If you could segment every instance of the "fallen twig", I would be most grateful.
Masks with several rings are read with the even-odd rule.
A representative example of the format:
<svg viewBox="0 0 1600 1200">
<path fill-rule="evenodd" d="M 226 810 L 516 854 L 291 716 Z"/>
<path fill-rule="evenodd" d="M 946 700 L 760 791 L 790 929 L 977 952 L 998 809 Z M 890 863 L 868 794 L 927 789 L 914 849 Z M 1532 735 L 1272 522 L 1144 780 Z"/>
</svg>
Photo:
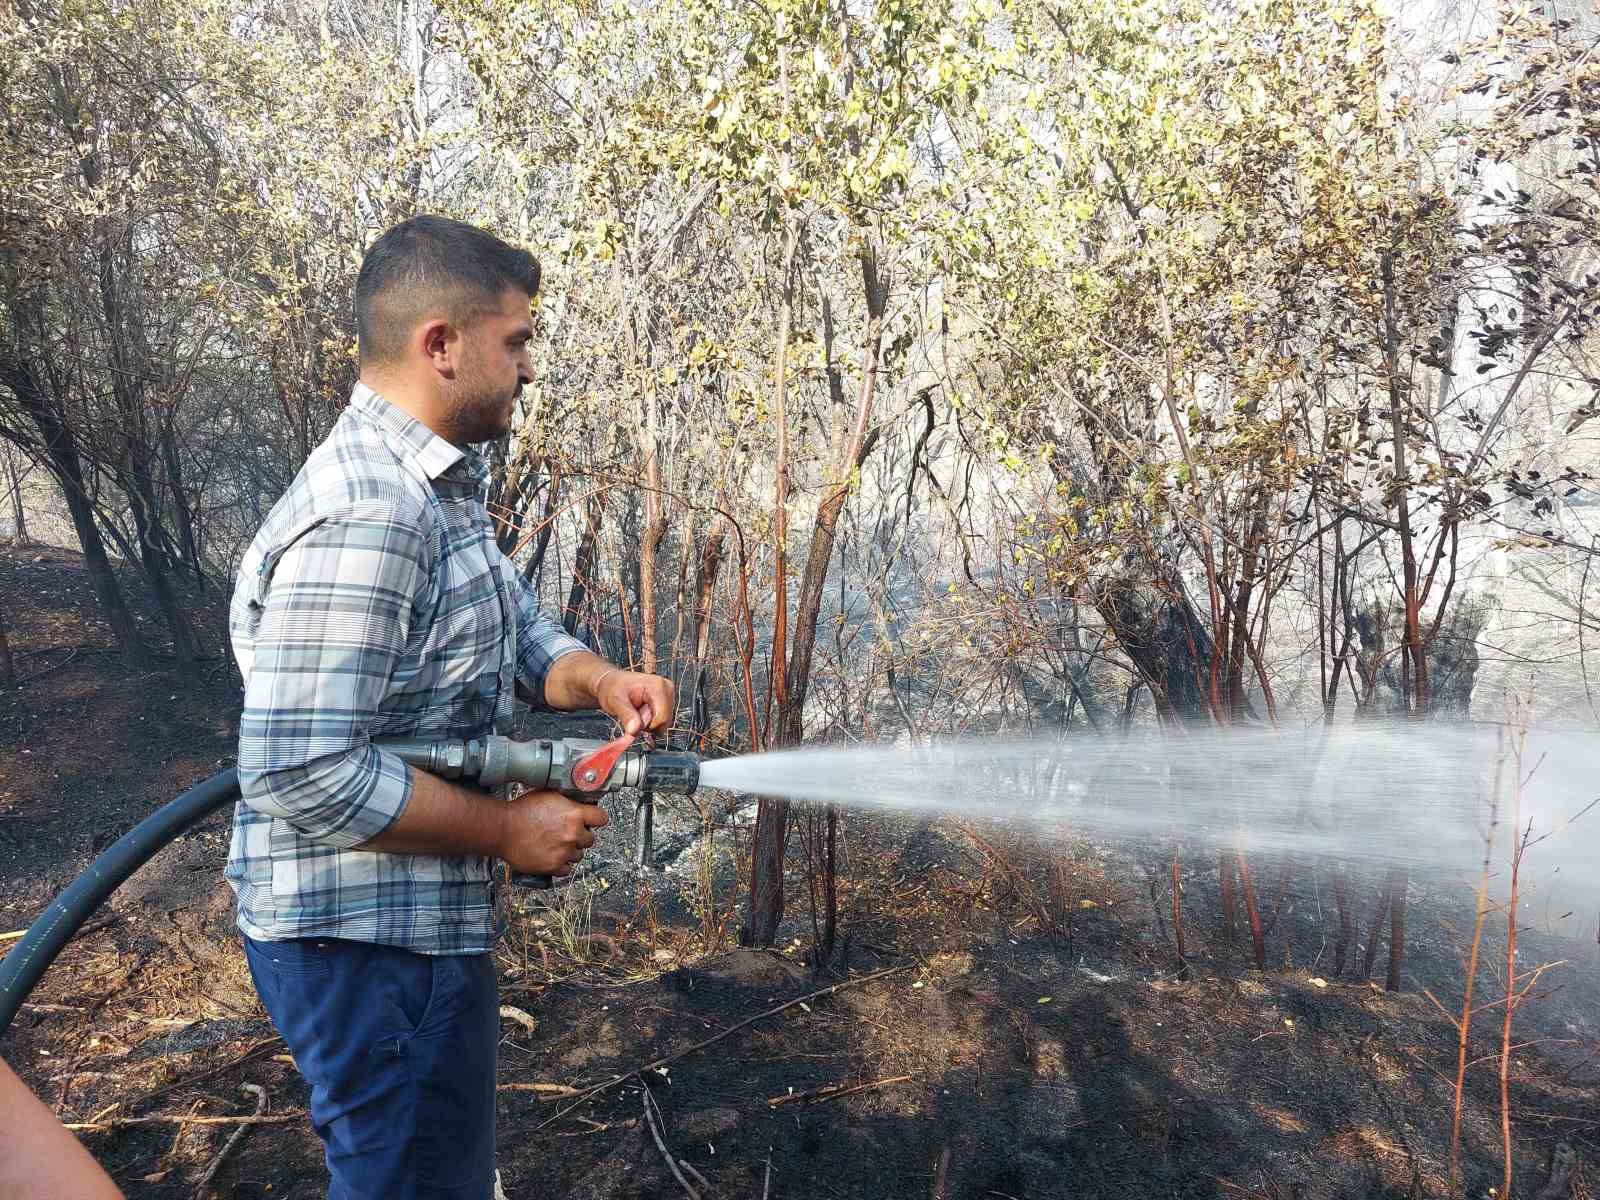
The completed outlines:
<svg viewBox="0 0 1600 1200">
<path fill-rule="evenodd" d="M 852 979 L 845 980 L 794 999 L 739 1022 L 685 1049 L 638 1066 L 581 1092 L 573 1105 L 559 1112 L 540 1125 L 540 1129 L 568 1114 L 580 1104 L 603 1092 L 647 1071 L 658 1069 L 725 1039 L 741 1029 L 800 1004 L 832 994 L 838 991 L 909 970 L 915 963 L 907 963 Z"/>
<path fill-rule="evenodd" d="M 701 1200 L 700 1193 L 688 1182 L 666 1144 L 658 1127 L 654 1112 L 654 1102 L 648 1087 L 642 1088 L 644 1116 L 655 1144 L 666 1161 L 673 1176 L 682 1187 L 691 1200 Z"/>
<path fill-rule="evenodd" d="M 523 1091 L 535 1093 L 545 1098 L 553 1100 L 582 1094 L 582 1089 L 568 1085 L 540 1082 L 532 1083 L 506 1083 L 497 1085 L 497 1091 Z"/>
<path fill-rule="evenodd" d="M 157 1164 L 157 1170 L 149 1173 L 158 1177 L 157 1181 L 169 1174 L 171 1169 L 167 1164 L 176 1159 L 184 1138 L 188 1131 L 188 1123 L 178 1123 L 171 1145 L 166 1153 Z M 205 1102 L 203 1098 L 194 1100 L 187 1115 L 191 1118 L 199 1114 Z"/>
<path fill-rule="evenodd" d="M 499 1011 L 500 1018 L 514 1021 L 530 1034 L 536 1033 L 538 1028 L 538 1021 L 524 1010 L 510 1005 L 501 1005 Z"/>
<path fill-rule="evenodd" d="M 685 1159 L 679 1158 L 678 1163 L 683 1170 L 690 1175 L 708 1196 L 711 1192 L 711 1186 L 704 1176 L 699 1172 Z"/>
<path fill-rule="evenodd" d="M 60 669 L 75 660 L 78 654 L 78 649 L 74 646 L 65 658 L 60 661 L 25 676 L 18 678 L 13 685 L 14 688 L 21 688 L 34 681 L 56 670 Z"/>
<path fill-rule="evenodd" d="M 90 1005 L 87 1011 L 88 1017 L 92 1018 L 115 996 L 130 984 L 138 972 L 149 959 L 152 952 L 149 947 L 145 947 L 135 955 L 132 965 L 127 968 L 120 979 Z"/>
<path fill-rule="evenodd" d="M 899 1083 L 908 1082 L 913 1078 L 909 1075 L 903 1075 L 851 1086 L 839 1084 L 828 1085 L 802 1092 L 770 1097 L 767 1101 L 770 1107 L 776 1108 L 793 1103 L 824 1102 L 866 1091 Z"/>
<path fill-rule="evenodd" d="M 68 1130 L 101 1132 L 123 1127 L 152 1124 L 235 1125 L 265 1125 L 290 1123 L 306 1118 L 306 1110 L 294 1110 L 276 1115 L 246 1116 L 192 1117 L 185 1115 L 162 1114 L 132 1117 L 113 1118 L 79 1123 L 67 1123 L 62 1126 Z"/>
<path fill-rule="evenodd" d="M 191 1075 L 181 1077 L 144 1094 L 122 1106 L 131 1112 L 135 1111 L 179 1089 L 195 1085 L 265 1055 L 283 1041 L 278 1036 L 257 1043 L 238 1056 L 222 1064 Z"/>
<path fill-rule="evenodd" d="M 578 1121 L 592 1127 L 586 1130 L 570 1132 L 560 1132 L 552 1135 L 558 1137 L 585 1137 L 612 1130 L 625 1130 L 635 1128 L 638 1124 L 638 1120 L 632 1118 L 619 1121 L 607 1122 L 600 1122 L 578 1117 Z"/>
<path fill-rule="evenodd" d="M 196 1184 L 195 1193 L 196 1200 L 202 1200 L 227 1157 L 246 1134 L 250 1126 L 242 1123 L 232 1134 Z M 254 1117 L 259 1118 L 263 1115 L 267 1106 L 267 1095 L 265 1089 L 258 1085 L 246 1083 L 241 1085 L 241 1090 L 254 1095 L 256 1102 Z"/>
</svg>

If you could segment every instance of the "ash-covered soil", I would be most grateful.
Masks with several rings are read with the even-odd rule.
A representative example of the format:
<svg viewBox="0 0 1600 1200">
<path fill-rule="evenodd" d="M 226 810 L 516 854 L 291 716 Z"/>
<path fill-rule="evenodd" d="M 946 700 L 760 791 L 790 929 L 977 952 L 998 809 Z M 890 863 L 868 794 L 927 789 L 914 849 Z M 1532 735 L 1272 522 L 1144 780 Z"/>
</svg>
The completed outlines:
<svg viewBox="0 0 1600 1200">
<path fill-rule="evenodd" d="M 1448 1196 L 1451 1135 L 1463 940 L 1473 909 L 1458 880 L 1412 881 L 1405 990 L 1389 994 L 1359 978 L 1380 879 L 1357 871 L 1346 878 L 1356 932 L 1343 977 L 1334 977 L 1334 863 L 1256 861 L 1268 969 L 1255 970 L 1243 905 L 1232 937 L 1223 929 L 1216 858 L 1197 847 L 1181 848 L 1186 971 L 1174 952 L 1168 847 L 1097 844 L 1069 836 L 1046 848 L 1006 830 L 908 818 L 845 816 L 840 951 L 815 971 L 803 835 L 795 831 L 784 943 L 776 952 L 733 945 L 741 914 L 729 911 L 750 811 L 736 796 L 660 804 L 651 867 L 632 867 L 633 798 L 615 799 L 605 847 L 571 889 L 517 898 L 502 953 L 501 1164 L 507 1197 L 656 1198 L 702 1196 L 912 1198 Z M 0 1051 L 81 1136 L 134 1200 L 192 1196 L 234 1128 L 182 1120 L 253 1113 L 244 1082 L 264 1088 L 272 1123 L 254 1126 L 223 1163 L 210 1190 L 220 1197 L 311 1200 L 326 1191 L 319 1149 L 305 1121 L 306 1088 L 254 1001 L 220 878 L 227 824 L 220 817 L 168 849 L 118 894 L 103 924 L 71 945 L 0 1045 Z M 33 550 L 0 552 L 0 597 L 25 683 L 0 696 L 0 933 L 19 929 L 103 846 L 149 811 L 230 759 L 237 700 L 231 670 L 219 660 L 210 676 L 130 668 L 105 644 L 76 555 Z M 1517 1013 L 1509 1079 L 1516 1196 L 1589 1198 L 1600 1148 L 1600 971 L 1592 915 L 1528 911 L 1518 971 L 1553 962 Z M 1484 1197 L 1501 1184 L 1499 1049 L 1502 921 L 1486 936 L 1463 1108 L 1461 1195 Z M 1558 1145 L 1579 1162 L 1544 1192 Z"/>
</svg>

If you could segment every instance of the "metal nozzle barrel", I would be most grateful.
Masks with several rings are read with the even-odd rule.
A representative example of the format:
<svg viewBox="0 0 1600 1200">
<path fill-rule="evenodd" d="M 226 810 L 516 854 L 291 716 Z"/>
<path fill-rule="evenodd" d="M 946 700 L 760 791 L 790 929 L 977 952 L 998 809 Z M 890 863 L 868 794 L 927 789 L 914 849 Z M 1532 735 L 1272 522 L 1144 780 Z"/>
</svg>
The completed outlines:
<svg viewBox="0 0 1600 1200">
<path fill-rule="evenodd" d="M 548 788 L 585 797 L 595 789 L 574 787 L 572 767 L 605 743 L 580 739 L 515 740 L 499 735 L 469 739 L 391 738 L 376 739 L 375 744 L 397 755 L 412 766 L 443 779 L 471 781 L 491 790 L 511 781 L 539 790 Z M 620 756 L 601 790 L 611 791 L 632 787 L 679 794 L 693 793 L 699 782 L 699 757 L 691 753 L 633 750 Z"/>
<path fill-rule="evenodd" d="M 689 752 L 655 751 L 644 754 L 644 776 L 642 787 L 650 791 L 683 794 L 692 794 L 699 785 L 700 762 L 699 756 Z"/>
<path fill-rule="evenodd" d="M 461 739 L 443 739 L 423 737 L 408 738 L 385 738 L 375 739 L 374 745 L 395 754 L 408 764 L 437 777 L 448 780 L 475 779 L 482 769 L 481 742 Z"/>
<path fill-rule="evenodd" d="M 412 766 L 443 779 L 472 781 L 491 789 L 514 780 L 535 788 L 550 787 L 552 768 L 552 743 L 548 741 L 515 741 L 504 736 L 492 735 L 487 737 L 466 739 L 396 738 L 376 739 L 375 744 L 395 754 Z"/>
</svg>

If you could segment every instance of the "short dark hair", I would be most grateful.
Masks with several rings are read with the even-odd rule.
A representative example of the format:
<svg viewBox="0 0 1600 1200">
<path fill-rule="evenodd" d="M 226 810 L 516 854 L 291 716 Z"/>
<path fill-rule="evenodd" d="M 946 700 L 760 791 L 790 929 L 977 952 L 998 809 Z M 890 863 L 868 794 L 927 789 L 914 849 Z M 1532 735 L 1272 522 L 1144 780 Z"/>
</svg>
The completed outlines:
<svg viewBox="0 0 1600 1200">
<path fill-rule="evenodd" d="M 433 215 L 418 215 L 390 228 L 370 246 L 364 257 L 355 287 L 355 314 L 361 362 L 392 362 L 402 351 L 407 334 L 428 312 L 442 312 L 453 324 L 464 324 L 477 314 L 497 308 L 506 289 L 514 288 L 532 296 L 538 293 L 541 267 L 532 253 L 509 244 L 483 229 L 460 221 Z"/>
</svg>

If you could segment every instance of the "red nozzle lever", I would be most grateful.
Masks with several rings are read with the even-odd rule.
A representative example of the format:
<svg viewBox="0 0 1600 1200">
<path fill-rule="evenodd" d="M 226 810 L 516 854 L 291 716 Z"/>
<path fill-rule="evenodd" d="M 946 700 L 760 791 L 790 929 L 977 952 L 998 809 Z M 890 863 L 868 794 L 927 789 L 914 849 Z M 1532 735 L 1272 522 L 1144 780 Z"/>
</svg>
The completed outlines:
<svg viewBox="0 0 1600 1200">
<path fill-rule="evenodd" d="M 582 793 L 596 793 L 602 791 L 618 760 L 631 746 L 634 740 L 633 735 L 624 734 L 576 762 L 572 770 L 572 780 L 575 788 Z"/>
<path fill-rule="evenodd" d="M 573 785 L 579 792 L 596 793 L 603 790 L 620 757 L 632 746 L 636 736 L 624 733 L 604 746 L 581 759 L 574 766 L 572 772 Z M 648 728 L 652 714 L 647 704 L 641 711 L 641 729 Z"/>
</svg>

